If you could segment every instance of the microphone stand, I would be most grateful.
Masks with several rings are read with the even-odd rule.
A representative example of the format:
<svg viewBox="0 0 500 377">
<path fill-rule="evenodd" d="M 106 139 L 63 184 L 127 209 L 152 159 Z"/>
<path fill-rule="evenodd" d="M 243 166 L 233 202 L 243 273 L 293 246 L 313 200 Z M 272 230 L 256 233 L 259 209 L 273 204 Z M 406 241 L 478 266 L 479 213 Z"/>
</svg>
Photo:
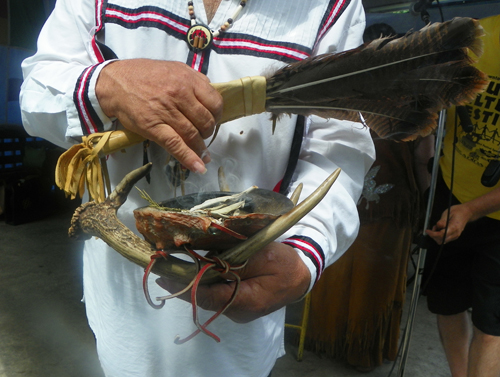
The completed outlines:
<svg viewBox="0 0 500 377">
<path fill-rule="evenodd" d="M 434 0 L 420 0 L 415 3 L 413 3 L 410 7 L 410 11 L 413 15 L 417 15 L 420 14 L 421 18 L 421 19 L 426 25 L 430 23 L 430 16 L 427 10 L 427 8 L 431 5 Z"/>
<path fill-rule="evenodd" d="M 444 127 L 446 118 L 446 114 L 443 109 L 439 115 L 438 126 L 435 147 L 435 154 L 433 162 L 433 166 L 425 219 L 424 222 L 424 233 L 419 242 L 419 247 L 418 258 L 415 272 L 416 276 L 413 286 L 412 298 L 410 302 L 409 311 L 403 340 L 402 353 L 397 376 L 400 377 L 404 376 L 406 363 L 407 361 L 412 330 L 418 302 L 420 294 L 420 289 L 424 267 L 427 249 L 424 245 L 426 237 L 425 232 L 428 228 L 434 202 L 435 192 L 439 169 L 439 157 L 442 145 L 444 133 Z"/>
</svg>

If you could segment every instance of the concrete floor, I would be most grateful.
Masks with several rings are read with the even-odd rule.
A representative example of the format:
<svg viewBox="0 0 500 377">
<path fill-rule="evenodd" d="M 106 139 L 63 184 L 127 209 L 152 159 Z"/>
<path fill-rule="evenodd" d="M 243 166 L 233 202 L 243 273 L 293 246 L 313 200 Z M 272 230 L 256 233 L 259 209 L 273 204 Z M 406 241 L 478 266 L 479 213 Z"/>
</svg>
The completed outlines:
<svg viewBox="0 0 500 377">
<path fill-rule="evenodd" d="M 9 225 L 0 220 L 0 377 L 39 377 L 43 376 L 58 377 L 103 377 L 96 353 L 93 335 L 87 325 L 81 300 L 82 292 L 81 265 L 81 243 L 68 240 L 67 233 L 71 212 L 63 211 L 45 219 L 15 226 Z M 433 316 L 428 313 L 423 301 L 419 303 L 417 311 L 405 376 L 414 377 L 442 377 L 450 375 L 439 341 Z M 356 376 L 365 375 L 371 377 L 389 376 L 393 363 L 387 363 L 369 373 L 360 373 L 340 361 L 323 358 L 306 351 L 301 362 L 296 361 L 297 348 L 287 342 L 287 355 L 279 359 L 273 372 L 273 377 L 309 377 Z M 295 305 L 289 308 L 290 321 L 299 316 L 301 305 Z M 396 376 L 399 368 L 396 364 L 391 376 Z M 291 337 L 294 330 L 288 329 L 286 334 Z M 402 326 L 406 323 L 406 314 Z"/>
</svg>

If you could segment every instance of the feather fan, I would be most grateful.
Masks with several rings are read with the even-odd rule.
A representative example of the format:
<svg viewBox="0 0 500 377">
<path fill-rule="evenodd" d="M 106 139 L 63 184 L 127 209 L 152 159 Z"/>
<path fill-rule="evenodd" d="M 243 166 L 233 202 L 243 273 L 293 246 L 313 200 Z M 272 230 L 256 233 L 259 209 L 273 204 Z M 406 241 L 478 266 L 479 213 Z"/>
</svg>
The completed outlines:
<svg viewBox="0 0 500 377">
<path fill-rule="evenodd" d="M 469 49 L 478 57 L 482 52 L 482 44 L 479 38 L 484 32 L 476 20 L 469 18 L 456 18 L 450 21 L 428 25 L 419 31 L 409 33 L 400 38 L 390 37 L 377 39 L 356 49 L 333 55 L 321 55 L 288 66 L 280 70 L 267 80 L 266 97 L 266 109 L 276 116 L 284 113 L 309 115 L 357 121 L 362 121 L 383 138 L 406 140 L 429 134 L 436 126 L 437 112 L 444 108 L 471 102 L 479 91 L 483 90 L 488 82 L 487 76 L 470 65 L 474 62 L 468 54 Z"/>
<path fill-rule="evenodd" d="M 432 24 L 399 38 L 394 37 L 380 38 L 358 48 L 341 53 L 316 56 L 282 68 L 269 77 L 258 76 L 242 78 L 228 83 L 211 84 L 221 93 L 224 100 L 222 123 L 242 117 L 267 111 L 271 112 L 274 120 L 283 114 L 317 115 L 321 117 L 355 121 L 361 121 L 383 138 L 404 141 L 429 134 L 436 126 L 438 112 L 453 105 L 461 105 L 471 102 L 480 91 L 484 90 L 488 82 L 487 76 L 472 66 L 474 61 L 469 54 L 470 49 L 478 58 L 482 52 L 482 41 L 478 38 L 484 34 L 478 21 L 470 18 L 456 18 L 450 21 Z M 56 184 L 72 197 L 83 193 L 86 181 L 95 201 L 104 201 L 104 186 L 99 158 L 143 141 L 142 137 L 127 130 L 120 130 L 84 137 L 82 144 L 73 146 L 60 157 L 56 171 Z"/>
</svg>

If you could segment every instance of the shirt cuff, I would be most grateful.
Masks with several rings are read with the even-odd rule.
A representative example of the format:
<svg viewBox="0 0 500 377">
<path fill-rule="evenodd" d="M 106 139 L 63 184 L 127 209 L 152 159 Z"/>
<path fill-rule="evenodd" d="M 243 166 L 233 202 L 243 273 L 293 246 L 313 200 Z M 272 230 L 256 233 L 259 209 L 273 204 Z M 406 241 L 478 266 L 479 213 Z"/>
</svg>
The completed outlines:
<svg viewBox="0 0 500 377">
<path fill-rule="evenodd" d="M 319 279 L 325 267 L 325 258 L 323 250 L 319 244 L 309 237 L 301 235 L 295 235 L 282 240 L 281 242 L 294 248 L 301 259 L 309 269 L 311 276 L 309 287 L 306 294 L 312 289 L 314 285 Z"/>
<path fill-rule="evenodd" d="M 317 272 L 316 268 L 309 258 L 299 249 L 298 248 L 294 248 L 298 254 L 301 259 L 309 269 L 311 278 L 308 289 L 307 290 L 304 295 L 304 296 L 308 294 L 311 291 L 315 284 L 317 280 Z"/>
<path fill-rule="evenodd" d="M 95 90 L 97 80 L 101 71 L 106 65 L 115 61 L 116 60 L 109 60 L 86 68 L 78 78 L 73 95 L 73 100 L 81 127 L 83 135 L 87 135 L 99 132 L 103 132 L 108 129 L 109 129 L 112 124 L 113 120 L 106 115 L 101 108 L 96 95 Z"/>
</svg>

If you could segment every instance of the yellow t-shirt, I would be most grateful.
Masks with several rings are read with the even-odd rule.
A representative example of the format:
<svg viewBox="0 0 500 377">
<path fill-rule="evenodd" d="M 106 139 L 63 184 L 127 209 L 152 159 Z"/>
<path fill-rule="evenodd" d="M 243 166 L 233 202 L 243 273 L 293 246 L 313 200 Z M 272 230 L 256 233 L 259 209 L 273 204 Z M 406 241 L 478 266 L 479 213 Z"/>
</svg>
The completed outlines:
<svg viewBox="0 0 500 377">
<path fill-rule="evenodd" d="M 468 133 L 462 129 L 459 119 L 455 117 L 455 108 L 448 110 L 447 115 L 446 133 L 443 145 L 443 155 L 440 161 L 441 168 L 445 182 L 450 188 L 453 151 L 453 140 L 455 132 L 455 122 L 457 122 L 456 133 L 456 143 L 453 193 L 461 203 L 467 202 L 488 192 L 500 186 L 500 182 L 493 187 L 486 187 L 481 184 L 481 178 L 487 166 L 491 160 L 500 160 L 500 14 L 480 20 L 486 34 L 483 38 L 484 44 L 484 53 L 475 65 L 479 69 L 487 74 L 491 81 L 485 91 L 477 96 L 474 102 L 466 106 L 473 125 L 473 131 Z M 492 218 L 500 220 L 500 210 L 487 216 Z"/>
</svg>

